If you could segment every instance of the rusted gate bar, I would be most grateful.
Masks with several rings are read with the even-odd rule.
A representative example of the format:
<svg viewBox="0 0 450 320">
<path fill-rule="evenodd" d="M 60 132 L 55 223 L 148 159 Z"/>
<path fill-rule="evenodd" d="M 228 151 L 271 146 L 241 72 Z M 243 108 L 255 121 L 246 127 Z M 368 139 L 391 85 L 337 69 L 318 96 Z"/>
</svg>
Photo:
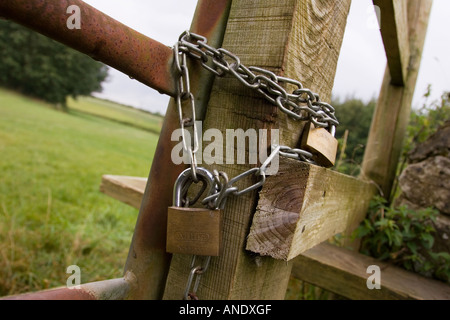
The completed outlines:
<svg viewBox="0 0 450 320">
<path fill-rule="evenodd" d="M 16 0 L 0 0 L 0 15 L 31 28 L 84 53 L 119 70 L 159 91 L 173 96 L 175 92 L 171 70 L 173 53 L 171 49 L 129 28 L 79 0 L 69 1 L 49 0 L 44 2 L 35 0 L 20 1 Z M 125 279 L 132 276 L 137 286 L 131 286 L 124 296 L 108 295 L 108 285 L 101 295 L 86 295 L 83 290 L 70 292 L 66 288 L 25 295 L 25 299 L 59 299 L 70 296 L 74 299 L 102 299 L 106 298 L 153 299 L 162 298 L 171 256 L 165 252 L 166 224 L 167 209 L 172 203 L 173 184 L 179 174 L 186 166 L 174 165 L 171 159 L 171 151 L 175 144 L 171 139 L 172 132 L 179 127 L 179 120 L 173 98 L 168 107 L 137 222 L 125 269 Z M 199 0 L 190 31 L 207 37 L 210 45 L 217 47 L 221 46 L 231 4 L 231 0 Z M 192 65 L 191 90 L 197 98 L 197 115 L 200 121 L 205 112 L 207 103 L 215 76 L 198 66 Z M 66 12 L 68 7 L 74 4 L 81 8 L 82 24 L 80 30 L 69 30 L 65 24 L 69 15 Z M 116 290 L 111 285 L 110 290 Z M 97 285 L 93 283 L 85 286 Z"/>
<path fill-rule="evenodd" d="M 80 0 L 48 0 L 44 1 L 32 0 L 0 0 L 0 17 L 9 19 L 45 35 L 81 52 L 114 68 L 147 85 L 162 93 L 174 96 L 176 92 L 176 87 L 171 72 L 173 54 L 170 48 L 154 40 L 147 37 L 115 20 Z M 67 22 L 70 16 L 67 9 L 72 5 L 77 5 L 80 9 L 81 29 L 68 29 Z"/>
<path fill-rule="evenodd" d="M 135 299 L 161 299 L 163 294 L 172 255 L 167 254 L 165 246 L 166 238 L 167 208 L 172 205 L 173 197 L 173 185 L 179 174 L 185 169 L 185 165 L 175 165 L 171 159 L 171 151 L 178 142 L 171 141 L 171 136 L 174 130 L 180 128 L 175 100 L 171 99 L 168 108 L 154 158 L 140 210 L 127 261 L 124 272 L 132 272 L 138 280 L 139 285 L 130 298 Z M 215 47 L 221 47 L 231 5 L 231 0 L 199 0 L 190 31 L 208 37 L 209 44 Z M 214 76 L 197 64 L 193 64 L 191 70 L 191 90 L 196 98 L 197 115 L 200 121 L 205 113 L 211 89 L 214 82 Z"/>
<path fill-rule="evenodd" d="M 132 274 L 128 274 L 123 278 L 115 279 L 80 285 L 79 288 L 74 287 L 72 288 L 65 287 L 57 288 L 40 292 L 19 295 L 2 298 L 2 300 L 123 300 L 127 298 L 132 290 L 137 284 L 136 279 Z"/>
</svg>

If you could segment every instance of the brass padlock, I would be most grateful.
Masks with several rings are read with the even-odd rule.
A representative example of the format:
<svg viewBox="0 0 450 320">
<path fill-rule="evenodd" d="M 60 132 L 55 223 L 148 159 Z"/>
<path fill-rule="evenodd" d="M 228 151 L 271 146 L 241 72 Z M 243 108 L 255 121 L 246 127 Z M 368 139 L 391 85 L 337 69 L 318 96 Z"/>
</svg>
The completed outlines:
<svg viewBox="0 0 450 320">
<path fill-rule="evenodd" d="M 221 214 L 220 210 L 212 210 L 191 208 L 169 207 L 168 212 L 167 247 L 167 251 L 171 253 L 196 255 L 203 256 L 220 256 L 221 219 Z"/>
<path fill-rule="evenodd" d="M 213 210 L 206 208 L 182 208 L 182 198 L 193 183 L 191 168 L 183 172 L 176 181 L 174 191 L 174 206 L 168 208 L 168 213 L 167 234 L 166 251 L 170 253 L 195 255 L 204 256 L 219 256 L 221 248 L 221 210 Z M 197 177 L 204 185 L 203 190 L 208 190 L 207 196 L 217 192 L 214 178 L 210 172 L 202 168 L 196 168 Z"/>
<path fill-rule="evenodd" d="M 336 160 L 336 156 L 338 148 L 338 141 L 327 129 L 323 128 L 315 128 L 314 123 L 308 123 L 305 127 L 301 143 L 301 148 L 307 150 L 313 154 L 313 160 L 319 165 L 324 167 L 329 168 L 334 166 Z"/>
</svg>

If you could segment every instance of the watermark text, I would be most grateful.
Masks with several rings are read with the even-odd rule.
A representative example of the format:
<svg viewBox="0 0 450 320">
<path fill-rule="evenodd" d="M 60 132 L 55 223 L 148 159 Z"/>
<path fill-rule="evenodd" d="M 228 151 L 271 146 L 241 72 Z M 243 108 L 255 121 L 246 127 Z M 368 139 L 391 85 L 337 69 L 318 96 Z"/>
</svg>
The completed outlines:
<svg viewBox="0 0 450 320">
<path fill-rule="evenodd" d="M 72 30 L 75 29 L 81 29 L 81 10 L 79 6 L 75 5 L 72 5 L 68 7 L 66 12 L 67 14 L 71 14 L 66 23 L 68 29 Z"/>
<path fill-rule="evenodd" d="M 66 285 L 68 289 L 80 289 L 81 287 L 81 268 L 75 265 L 70 265 L 72 266 L 67 267 L 66 273 L 72 275 L 66 280 Z"/>
<path fill-rule="evenodd" d="M 367 274 L 371 274 L 367 280 L 366 284 L 368 289 L 371 290 L 375 290 L 373 289 L 380 290 L 381 288 L 381 270 L 379 266 L 375 265 L 372 265 L 368 267 L 366 272 Z"/>
</svg>

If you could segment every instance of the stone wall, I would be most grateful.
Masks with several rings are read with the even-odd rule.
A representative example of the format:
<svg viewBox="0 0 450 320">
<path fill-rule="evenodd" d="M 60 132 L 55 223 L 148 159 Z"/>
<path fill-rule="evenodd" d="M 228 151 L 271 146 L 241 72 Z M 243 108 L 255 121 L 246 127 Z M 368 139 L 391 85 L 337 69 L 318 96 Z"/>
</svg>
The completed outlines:
<svg viewBox="0 0 450 320">
<path fill-rule="evenodd" d="M 405 169 L 399 178 L 399 185 L 401 190 L 401 194 L 396 203 L 399 205 L 407 205 L 412 209 L 418 209 L 432 207 L 438 210 L 440 213 L 435 225 L 436 230 L 434 252 L 445 251 L 450 253 L 450 148 L 450 121 L 447 121 L 439 130 L 426 141 L 415 148 L 409 155 L 409 164 Z"/>
</svg>

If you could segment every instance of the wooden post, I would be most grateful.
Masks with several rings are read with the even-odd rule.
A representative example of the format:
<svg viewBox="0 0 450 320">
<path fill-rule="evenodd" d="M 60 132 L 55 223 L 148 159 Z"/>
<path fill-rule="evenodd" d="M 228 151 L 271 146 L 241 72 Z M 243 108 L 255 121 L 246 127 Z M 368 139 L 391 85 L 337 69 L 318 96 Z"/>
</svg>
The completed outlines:
<svg viewBox="0 0 450 320">
<path fill-rule="evenodd" d="M 378 6 L 381 14 L 380 25 L 384 45 L 388 61 L 391 77 L 391 84 L 396 85 L 403 86 L 407 77 L 410 54 L 407 9 L 407 0 L 373 0 L 374 4 Z"/>
<path fill-rule="evenodd" d="M 365 217 L 371 200 L 376 191 L 375 187 L 371 184 L 321 167 L 309 165 L 295 160 L 281 158 L 278 175 L 268 178 L 260 194 L 257 208 L 247 241 L 247 250 L 277 259 L 289 261 L 295 258 L 300 254 L 316 246 L 337 234 L 356 229 Z"/>
<path fill-rule="evenodd" d="M 330 101 L 336 67 L 350 5 L 350 0 L 331 1 L 299 0 L 282 0 L 278 1 L 264 0 L 251 1 L 241 0 L 233 2 L 223 46 L 240 57 L 243 65 L 263 67 L 279 74 L 299 80 L 307 87 L 320 94 L 322 101 Z M 284 299 L 292 264 L 266 257 L 261 257 L 245 251 L 246 240 L 257 202 L 257 193 L 253 192 L 244 196 L 229 198 L 224 214 L 224 244 L 223 253 L 220 257 L 212 259 L 209 269 L 203 276 L 197 293 L 200 299 Z M 303 124 L 291 120 L 257 94 L 232 78 L 226 77 L 215 81 L 203 129 L 214 128 L 221 130 L 225 137 L 226 129 L 280 129 L 280 142 L 294 148 L 299 140 Z M 165 290 L 164 299 L 180 299 L 183 295 L 190 269 L 190 256 L 173 255 Z M 209 169 L 223 170 L 233 177 L 253 167 L 252 165 L 223 165 L 215 164 L 211 166 L 203 165 Z M 251 186 L 255 182 L 250 176 L 240 187 Z"/>
<path fill-rule="evenodd" d="M 405 80 L 405 86 L 398 86 L 393 84 L 390 69 L 387 67 L 369 135 L 368 143 L 365 154 L 362 167 L 362 178 L 370 180 L 377 184 L 385 197 L 389 200 L 401 152 L 407 125 L 409 121 L 411 106 L 421 61 L 423 48 L 432 4 L 432 0 L 407 0 L 407 9 L 409 40 L 409 49 L 410 55 L 407 76 Z"/>
</svg>

